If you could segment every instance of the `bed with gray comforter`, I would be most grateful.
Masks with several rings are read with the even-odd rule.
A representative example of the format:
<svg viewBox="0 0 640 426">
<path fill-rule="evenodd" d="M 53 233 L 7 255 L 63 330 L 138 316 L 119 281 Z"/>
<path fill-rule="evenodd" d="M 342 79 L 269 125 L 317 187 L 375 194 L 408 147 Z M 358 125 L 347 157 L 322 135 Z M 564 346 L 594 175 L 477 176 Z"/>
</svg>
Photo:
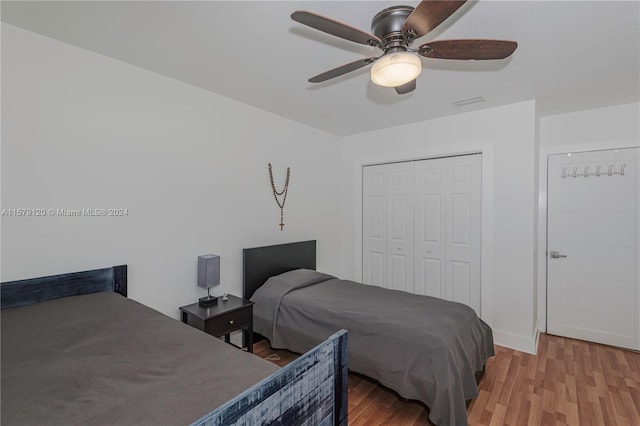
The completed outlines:
<svg viewBox="0 0 640 426">
<path fill-rule="evenodd" d="M 278 370 L 277 366 L 244 352 L 136 302 L 114 293 L 101 292 L 87 295 L 68 297 L 24 307 L 2 310 L 1 421 L 2 425 L 189 425 L 246 389 Z"/>
<path fill-rule="evenodd" d="M 1 397 L 0 424 L 5 425 L 191 425 L 226 426 L 230 425 L 315 424 L 342 426 L 347 424 L 346 335 L 343 331 L 283 368 L 227 344 L 198 330 L 116 293 L 106 291 L 67 297 L 1 310 Z"/>
<path fill-rule="evenodd" d="M 271 278 L 253 294 L 254 310 L 254 330 L 267 338 L 273 347 L 303 353 L 339 329 L 347 329 L 349 333 L 349 369 L 372 378 L 397 392 L 403 397 L 424 402 L 430 409 L 429 420 L 438 425 L 467 425 L 466 401 L 479 395 L 474 373 L 483 369 L 488 358 L 494 355 L 492 331 L 468 306 L 455 302 L 352 282 L 307 269 L 297 269 Z"/>
</svg>

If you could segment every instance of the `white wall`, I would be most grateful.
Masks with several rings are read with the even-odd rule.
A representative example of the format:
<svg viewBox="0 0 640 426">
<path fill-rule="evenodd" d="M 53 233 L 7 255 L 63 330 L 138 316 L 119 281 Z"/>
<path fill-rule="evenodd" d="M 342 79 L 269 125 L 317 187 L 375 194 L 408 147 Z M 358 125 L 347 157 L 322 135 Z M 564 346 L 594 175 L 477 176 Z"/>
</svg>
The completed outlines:
<svg viewBox="0 0 640 426">
<path fill-rule="evenodd" d="M 493 327 L 496 343 L 531 352 L 535 352 L 537 326 L 536 321 L 535 298 L 536 288 L 534 255 L 535 247 L 536 185 L 536 113 L 534 100 L 517 104 L 447 117 L 345 138 L 342 150 L 344 181 L 351 183 L 342 200 L 343 205 L 351 207 L 344 211 L 344 222 L 353 224 L 353 235 L 343 235 L 342 244 L 347 248 L 343 266 L 356 265 L 350 274 L 356 279 L 361 278 L 361 168 L 364 164 L 422 158 L 477 151 L 483 151 L 482 275 L 481 316 Z"/>
<path fill-rule="evenodd" d="M 631 142 L 637 144 L 640 137 L 640 103 L 630 103 L 603 108 L 593 109 L 550 116 L 540 117 L 540 143 L 541 147 L 558 146 L 577 146 L 581 149 L 603 149 L 602 145 Z"/>
<path fill-rule="evenodd" d="M 546 254 L 547 178 L 547 155 L 569 152 L 575 152 L 640 146 L 640 103 L 630 103 L 610 107 L 593 109 L 544 117 L 540 118 L 539 206 L 538 243 L 538 303 L 537 307 L 540 329 L 546 331 Z"/>
<path fill-rule="evenodd" d="M 125 264 L 129 265 L 129 296 L 176 318 L 179 306 L 191 303 L 206 293 L 196 286 L 197 255 L 212 253 L 221 255 L 221 285 L 212 292 L 241 294 L 242 248 L 305 239 L 318 239 L 318 264 L 324 271 L 337 274 L 341 248 L 336 244 L 341 231 L 337 209 L 332 207 L 338 178 L 332 171 L 338 163 L 335 154 L 339 141 L 336 137 L 185 84 L 3 23 L 2 35 L 2 208 L 80 209 L 85 208 L 128 208 L 127 217 L 2 217 L 2 281 Z M 273 163 L 276 185 L 282 186 L 287 166 L 291 166 L 291 184 L 285 210 L 285 232 L 279 232 L 279 212 L 268 181 L 267 162 Z"/>
</svg>

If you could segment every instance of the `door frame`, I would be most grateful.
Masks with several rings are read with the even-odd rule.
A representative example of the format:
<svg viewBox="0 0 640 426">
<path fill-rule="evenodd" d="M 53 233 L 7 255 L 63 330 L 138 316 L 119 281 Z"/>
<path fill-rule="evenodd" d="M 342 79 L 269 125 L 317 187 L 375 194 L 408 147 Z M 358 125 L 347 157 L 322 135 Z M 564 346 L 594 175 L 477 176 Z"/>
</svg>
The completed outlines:
<svg viewBox="0 0 640 426">
<path fill-rule="evenodd" d="M 547 275 L 547 251 L 548 229 L 547 225 L 548 203 L 548 160 L 550 155 L 587 152 L 591 151 L 595 151 L 630 148 L 640 148 L 640 141 L 629 139 L 618 139 L 620 140 L 604 141 L 580 144 L 573 144 L 550 146 L 541 146 L 539 158 L 539 195 L 538 199 L 537 254 L 537 313 L 539 329 L 540 332 L 547 332 L 547 288 L 548 284 Z"/>
<path fill-rule="evenodd" d="M 479 141 L 455 145 L 426 147 L 422 150 L 412 150 L 405 152 L 398 152 L 358 158 L 353 165 L 357 171 L 355 175 L 355 194 L 354 241 L 354 276 L 356 281 L 362 281 L 362 273 L 363 261 L 362 257 L 363 219 L 363 194 L 362 167 L 367 166 L 389 163 L 432 159 L 436 158 L 474 154 L 481 154 L 482 158 L 481 209 L 482 213 L 481 226 L 481 235 L 480 316 L 488 325 L 493 326 L 493 303 L 491 278 L 493 274 L 493 210 L 493 168 L 494 149 L 492 141 Z"/>
</svg>

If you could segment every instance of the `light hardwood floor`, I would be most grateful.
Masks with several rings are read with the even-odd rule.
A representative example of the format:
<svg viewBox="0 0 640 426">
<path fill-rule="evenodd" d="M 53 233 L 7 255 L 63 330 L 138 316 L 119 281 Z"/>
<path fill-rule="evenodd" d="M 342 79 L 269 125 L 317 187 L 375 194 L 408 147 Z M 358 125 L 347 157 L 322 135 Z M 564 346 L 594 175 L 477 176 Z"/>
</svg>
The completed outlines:
<svg viewBox="0 0 640 426">
<path fill-rule="evenodd" d="M 488 361 L 485 375 L 479 387 L 479 395 L 468 407 L 469 424 L 476 426 L 511 425 L 547 425 L 640 426 L 640 353 L 582 341 L 542 334 L 536 356 L 497 346 L 496 355 Z M 400 398 L 397 394 L 366 378 L 355 374 L 349 374 L 349 424 L 353 426 L 398 425 L 429 425 L 427 408 L 421 403 Z M 298 356 L 287 351 L 272 350 L 266 340 L 255 344 L 254 352 L 265 359 L 274 353 L 281 359 L 273 362 L 283 366 Z"/>
</svg>

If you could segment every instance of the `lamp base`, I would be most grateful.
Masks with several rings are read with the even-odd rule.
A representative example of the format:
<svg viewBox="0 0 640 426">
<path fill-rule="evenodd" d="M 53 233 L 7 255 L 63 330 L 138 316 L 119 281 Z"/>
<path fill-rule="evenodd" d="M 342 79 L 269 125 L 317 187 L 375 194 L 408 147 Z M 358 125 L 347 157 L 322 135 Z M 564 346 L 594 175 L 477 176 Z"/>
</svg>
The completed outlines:
<svg viewBox="0 0 640 426">
<path fill-rule="evenodd" d="M 208 307 L 212 306 L 217 305 L 218 301 L 218 297 L 208 296 L 199 299 L 199 306 L 204 307 Z"/>
</svg>

